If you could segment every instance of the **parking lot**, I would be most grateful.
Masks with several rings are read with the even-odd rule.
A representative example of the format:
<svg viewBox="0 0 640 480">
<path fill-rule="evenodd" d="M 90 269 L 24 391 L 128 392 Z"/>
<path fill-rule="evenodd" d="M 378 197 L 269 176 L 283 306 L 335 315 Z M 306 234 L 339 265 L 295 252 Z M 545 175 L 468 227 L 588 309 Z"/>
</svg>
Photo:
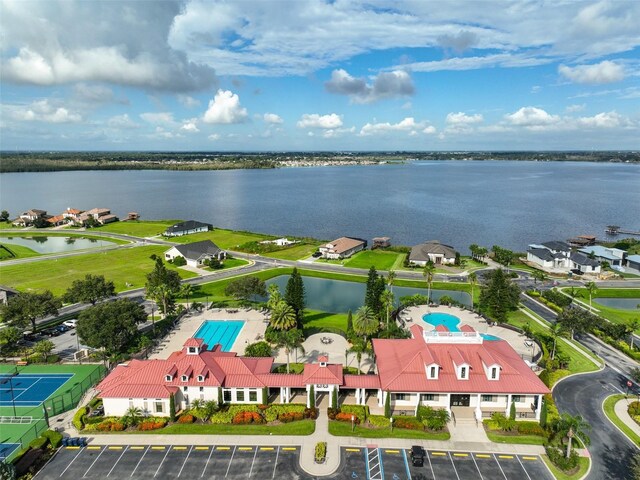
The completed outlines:
<svg viewBox="0 0 640 480">
<path fill-rule="evenodd" d="M 86 447 L 63 447 L 36 477 L 41 480 L 91 478 L 96 479 L 196 478 L 241 480 L 247 478 L 293 480 L 313 478 L 301 471 L 299 464 L 300 447 L 291 446 L 118 446 L 94 446 Z M 341 463 L 337 472 L 325 478 L 335 479 L 390 480 L 438 480 L 442 479 L 467 480 L 497 479 L 514 480 L 540 480 L 553 479 L 540 457 L 536 456 L 464 452 L 426 451 L 424 467 L 414 467 L 411 463 L 409 452 L 403 449 L 380 448 L 370 447 L 342 447 L 341 452 Z"/>
</svg>

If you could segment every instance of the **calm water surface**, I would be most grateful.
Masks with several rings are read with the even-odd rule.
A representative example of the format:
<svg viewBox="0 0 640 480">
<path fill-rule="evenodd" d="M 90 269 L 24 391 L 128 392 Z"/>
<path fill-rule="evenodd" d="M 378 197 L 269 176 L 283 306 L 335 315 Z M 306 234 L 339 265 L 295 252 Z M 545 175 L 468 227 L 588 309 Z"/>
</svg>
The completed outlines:
<svg viewBox="0 0 640 480">
<path fill-rule="evenodd" d="M 303 276 L 305 291 L 306 306 L 310 309 L 328 312 L 346 312 L 350 310 L 354 312 L 363 305 L 366 287 L 365 283 L 360 283 Z M 467 292 L 440 290 L 431 290 L 432 298 L 437 301 L 442 295 L 447 295 L 460 302 L 470 306 L 470 296 Z M 402 297 L 417 294 L 427 295 L 427 289 L 394 286 L 393 291 L 397 300 Z M 281 293 L 285 291 L 289 275 L 282 275 L 266 281 L 267 285 L 274 283 L 279 286 Z"/>
<path fill-rule="evenodd" d="M 82 208 L 105 207 L 121 217 L 130 211 L 138 211 L 144 219 L 180 218 L 206 221 L 220 227 L 287 235 L 310 236 L 329 240 L 345 235 L 370 239 L 375 236 L 389 235 L 394 243 L 411 245 L 435 238 L 464 252 L 471 243 L 489 246 L 497 244 L 522 251 L 528 243 L 567 238 L 578 234 L 594 234 L 602 238 L 605 225 L 614 224 L 640 231 L 640 166 L 630 164 L 562 162 L 468 161 L 437 161 L 400 165 L 185 172 L 171 171 L 88 171 L 45 173 L 12 173 L 0 175 L 0 205 L 13 215 L 30 208 L 40 208 L 56 214 L 68 207 Z"/>
<path fill-rule="evenodd" d="M 598 303 L 607 307 L 625 310 L 636 310 L 640 312 L 638 309 L 638 305 L 640 305 L 640 298 L 607 298 L 600 297 L 592 299 L 594 303 Z"/>
<path fill-rule="evenodd" d="M 82 238 L 54 236 L 50 237 L 43 236 L 27 237 L 4 237 L 0 236 L 0 243 L 9 245 L 9 249 L 11 244 L 25 246 L 41 254 L 57 253 L 98 247 L 103 246 L 113 245 L 113 242 Z"/>
</svg>

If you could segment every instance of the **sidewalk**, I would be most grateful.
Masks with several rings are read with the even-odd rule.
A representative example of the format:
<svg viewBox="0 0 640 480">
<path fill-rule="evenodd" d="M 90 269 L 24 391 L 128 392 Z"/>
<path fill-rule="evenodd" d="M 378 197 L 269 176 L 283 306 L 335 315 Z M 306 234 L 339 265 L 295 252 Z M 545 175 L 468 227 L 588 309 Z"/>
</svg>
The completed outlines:
<svg viewBox="0 0 640 480">
<path fill-rule="evenodd" d="M 619 418 L 636 434 L 640 437 L 640 426 L 629 414 L 627 410 L 629 403 L 636 401 L 632 398 L 623 398 L 615 403 L 614 409 L 615 415 Z"/>
</svg>

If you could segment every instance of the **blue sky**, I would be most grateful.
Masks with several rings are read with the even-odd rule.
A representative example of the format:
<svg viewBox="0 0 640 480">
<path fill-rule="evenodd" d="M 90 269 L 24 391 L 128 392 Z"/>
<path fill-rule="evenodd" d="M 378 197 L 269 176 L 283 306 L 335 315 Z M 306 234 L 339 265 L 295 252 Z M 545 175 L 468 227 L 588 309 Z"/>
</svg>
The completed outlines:
<svg viewBox="0 0 640 480">
<path fill-rule="evenodd" d="M 1 1 L 1 149 L 8 150 L 469 150 L 640 149 L 640 1 L 366 1 L 147 1 L 25 1 Z"/>
</svg>

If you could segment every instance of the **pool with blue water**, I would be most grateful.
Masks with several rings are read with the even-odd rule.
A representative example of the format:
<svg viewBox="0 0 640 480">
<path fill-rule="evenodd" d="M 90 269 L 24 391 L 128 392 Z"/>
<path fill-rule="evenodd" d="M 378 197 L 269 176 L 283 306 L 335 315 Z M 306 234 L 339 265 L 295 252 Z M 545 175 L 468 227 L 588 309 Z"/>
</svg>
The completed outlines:
<svg viewBox="0 0 640 480">
<path fill-rule="evenodd" d="M 460 331 L 458 326 L 460 322 L 460 318 L 450 314 L 438 312 L 434 312 L 423 315 L 422 319 L 426 322 L 435 327 L 439 325 L 443 325 L 451 332 L 458 332 Z M 482 333 L 481 336 L 488 341 L 492 341 L 501 340 L 501 338 L 490 334 Z"/>
<path fill-rule="evenodd" d="M 236 339 L 243 327 L 245 322 L 242 320 L 206 320 L 192 337 L 202 339 L 209 350 L 213 349 L 216 344 L 220 344 L 222 351 L 230 351 Z"/>
</svg>

